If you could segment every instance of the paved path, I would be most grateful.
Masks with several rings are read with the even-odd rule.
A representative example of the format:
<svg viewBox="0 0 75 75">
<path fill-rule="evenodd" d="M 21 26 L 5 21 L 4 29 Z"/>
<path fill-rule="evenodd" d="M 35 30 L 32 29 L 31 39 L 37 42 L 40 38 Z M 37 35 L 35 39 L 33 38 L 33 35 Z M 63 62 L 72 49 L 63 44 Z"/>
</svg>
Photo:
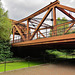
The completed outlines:
<svg viewBox="0 0 75 75">
<path fill-rule="evenodd" d="M 58 65 L 46 64 L 47 65 L 35 66 L 37 67 L 26 68 L 18 70 L 8 72 L 2 73 L 0 73 L 0 75 L 75 75 L 75 67 L 62 66 Z"/>
</svg>

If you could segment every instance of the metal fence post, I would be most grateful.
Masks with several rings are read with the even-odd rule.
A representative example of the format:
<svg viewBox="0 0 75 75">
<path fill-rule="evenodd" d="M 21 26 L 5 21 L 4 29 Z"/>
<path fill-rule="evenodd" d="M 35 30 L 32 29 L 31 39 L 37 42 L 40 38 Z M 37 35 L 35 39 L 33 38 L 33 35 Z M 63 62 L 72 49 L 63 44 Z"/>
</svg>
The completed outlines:
<svg viewBox="0 0 75 75">
<path fill-rule="evenodd" d="M 30 67 L 30 56 L 28 56 L 28 67 Z"/>
<path fill-rule="evenodd" d="M 5 57 L 5 63 L 4 68 L 4 72 L 6 72 L 6 55 Z"/>
</svg>

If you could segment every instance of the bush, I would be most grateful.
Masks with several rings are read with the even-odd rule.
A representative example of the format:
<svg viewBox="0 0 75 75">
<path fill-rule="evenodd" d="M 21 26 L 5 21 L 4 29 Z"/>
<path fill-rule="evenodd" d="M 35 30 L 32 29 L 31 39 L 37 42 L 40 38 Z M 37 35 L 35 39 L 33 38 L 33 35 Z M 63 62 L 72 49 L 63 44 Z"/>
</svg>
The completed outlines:
<svg viewBox="0 0 75 75">
<path fill-rule="evenodd" d="M 12 53 L 10 51 L 11 44 L 10 46 L 9 41 L 0 41 L 0 61 L 4 61 L 6 56 L 6 58 L 8 58 L 12 56 Z"/>
</svg>

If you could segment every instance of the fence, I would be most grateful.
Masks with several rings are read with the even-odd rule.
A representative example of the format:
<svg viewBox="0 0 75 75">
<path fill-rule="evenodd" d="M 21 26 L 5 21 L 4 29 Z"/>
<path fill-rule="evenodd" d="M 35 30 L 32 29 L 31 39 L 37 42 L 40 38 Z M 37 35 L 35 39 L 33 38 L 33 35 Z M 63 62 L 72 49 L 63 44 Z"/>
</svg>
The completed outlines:
<svg viewBox="0 0 75 75">
<path fill-rule="evenodd" d="M 50 54 L 44 54 L 39 58 L 34 58 L 30 56 L 23 58 L 23 60 L 14 61 L 16 60 L 10 61 L 8 63 L 7 59 L 9 59 L 5 57 L 5 58 L 4 62 L 1 62 L 0 65 L 0 72 L 5 72 L 10 70 L 18 69 L 22 68 L 29 67 L 42 64 L 50 63 L 54 64 L 53 63 L 57 64 L 55 63 L 69 63 L 73 64 L 74 63 L 75 65 L 74 61 L 75 63 L 75 55 L 68 55 L 70 56 L 66 55 L 63 59 L 64 54 L 61 55 L 60 58 L 52 54 L 48 55 Z M 13 69 L 13 67 L 17 67 L 15 68 Z M 10 59 L 11 59 L 11 58 L 10 57 Z M 21 62 L 23 63 L 20 63 Z M 18 65 L 18 63 L 19 63 L 19 64 Z"/>
</svg>

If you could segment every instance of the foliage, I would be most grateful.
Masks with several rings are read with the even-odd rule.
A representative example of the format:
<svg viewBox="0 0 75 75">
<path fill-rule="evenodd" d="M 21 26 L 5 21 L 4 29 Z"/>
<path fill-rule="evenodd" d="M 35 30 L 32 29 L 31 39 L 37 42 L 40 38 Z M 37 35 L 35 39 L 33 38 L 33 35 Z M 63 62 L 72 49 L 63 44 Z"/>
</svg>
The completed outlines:
<svg viewBox="0 0 75 75">
<path fill-rule="evenodd" d="M 69 23 L 68 25 L 65 25 L 57 27 L 57 31 L 57 35 L 61 35 L 65 33 L 63 32 L 69 27 Z M 62 24 L 67 22 L 67 19 L 64 17 L 61 19 L 59 16 L 56 22 L 56 25 Z M 51 29 L 50 31 L 50 36 L 52 36 L 52 32 L 51 34 L 52 30 Z M 53 30 L 55 33 L 56 30 Z"/>
<path fill-rule="evenodd" d="M 65 25 L 57 27 L 57 35 L 61 35 L 65 33 L 64 32 L 69 26 L 69 24 L 68 24 L 66 25 Z M 67 20 L 64 16 L 62 19 L 58 18 L 56 22 L 58 23 L 56 23 L 57 25 L 62 24 L 67 22 Z"/>
<path fill-rule="evenodd" d="M 71 55 L 74 54 L 75 50 L 74 49 L 72 53 L 70 52 L 71 53 L 64 52 L 67 50 L 62 51 L 58 51 L 57 49 L 55 50 L 46 50 L 47 53 L 51 54 L 56 55 L 57 58 L 75 58 L 75 55 Z"/>
<path fill-rule="evenodd" d="M 3 9 L 1 1 L 0 2 L 0 59 L 2 62 L 5 58 L 6 56 L 6 58 L 11 56 L 10 47 L 9 41 L 10 39 L 10 34 L 12 26 L 10 20 L 8 18 L 8 13 L 7 15 L 8 11 L 6 11 Z"/>
<path fill-rule="evenodd" d="M 8 18 L 8 11 L 5 11 L 2 6 L 1 1 L 0 2 L 0 40 L 6 40 L 4 41 L 9 40 L 10 40 L 10 36 L 12 27 L 11 22 Z"/>
<path fill-rule="evenodd" d="M 13 56 L 12 55 L 12 54 L 10 50 L 10 46 L 11 47 L 9 43 L 9 41 L 0 41 L 0 61 L 4 61 L 6 56 L 6 58 Z"/>
<path fill-rule="evenodd" d="M 73 30 L 72 33 L 75 33 L 75 30 Z"/>
</svg>

